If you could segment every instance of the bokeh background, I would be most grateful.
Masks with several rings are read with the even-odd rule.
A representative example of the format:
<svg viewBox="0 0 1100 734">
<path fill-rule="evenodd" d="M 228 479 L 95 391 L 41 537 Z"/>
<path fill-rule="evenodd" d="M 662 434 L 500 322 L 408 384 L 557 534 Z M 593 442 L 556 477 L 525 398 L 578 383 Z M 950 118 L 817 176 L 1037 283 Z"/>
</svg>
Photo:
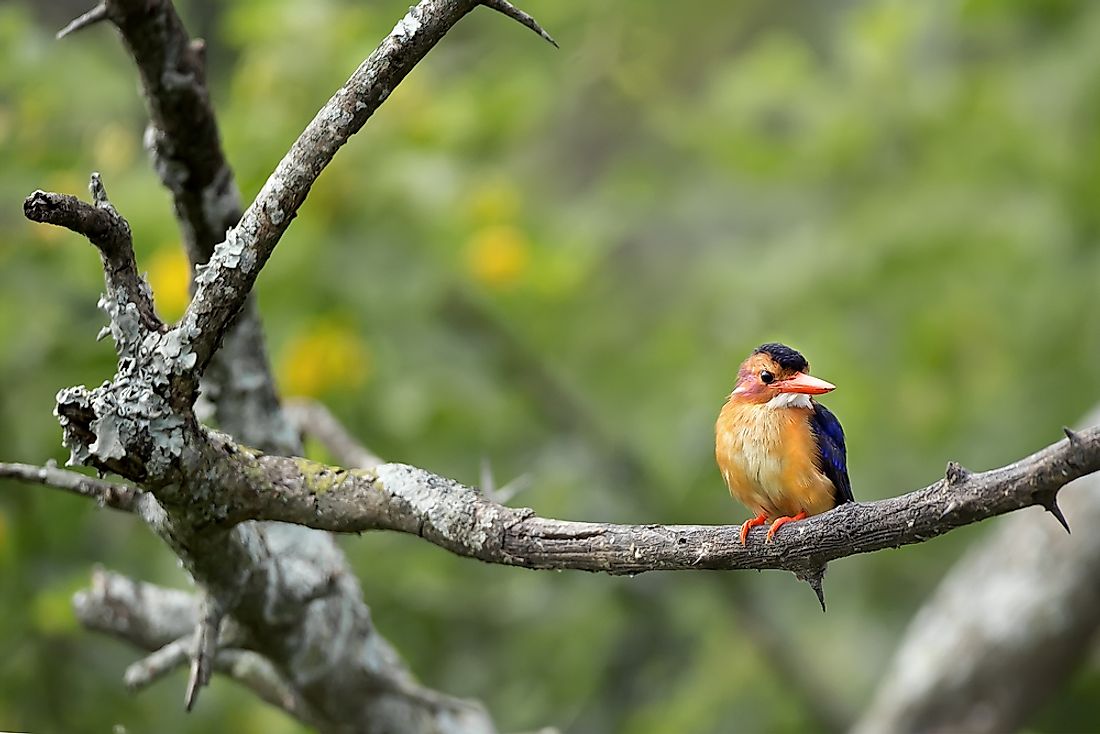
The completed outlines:
<svg viewBox="0 0 1100 734">
<path fill-rule="evenodd" d="M 783 340 L 805 351 L 817 373 L 840 386 L 825 401 L 845 423 L 856 498 L 894 496 L 937 480 L 949 458 L 975 469 L 1002 465 L 1053 441 L 1100 397 L 1100 4 L 1086 0 L 852 0 L 830 3 L 527 0 L 524 4 L 562 44 L 559 51 L 485 9 L 462 21 L 327 169 L 258 282 L 259 300 L 282 393 L 321 399 L 376 453 L 476 484 L 487 461 L 498 484 L 520 477 L 530 486 L 514 501 L 554 517 L 627 522 L 739 523 L 747 513 L 730 500 L 712 462 L 712 424 L 742 357 L 761 341 Z M 379 533 L 343 539 L 377 623 L 427 685 L 485 701 L 505 732 L 555 724 L 567 732 L 823 731 L 866 704 L 904 626 L 954 560 L 987 530 L 980 524 L 924 544 L 832 563 L 825 616 L 807 587 L 785 573 L 681 573 L 625 578 L 512 570 L 454 557 L 417 539 Z M 105 318 L 94 308 L 103 278 L 95 251 L 73 234 L 23 221 L 19 204 L 35 187 L 80 194 L 94 169 L 131 225 L 162 316 L 176 319 L 185 307 L 187 268 L 169 203 L 140 146 L 145 119 L 132 66 L 114 35 L 102 26 L 57 43 L 51 35 L 86 4 L 4 0 L 0 19 L 0 459 L 39 462 L 66 458 L 51 408 L 58 388 L 109 378 L 115 361 L 111 345 L 94 339 Z M 0 729 L 36 731 L 197 731 L 298 732 L 301 727 L 222 679 L 184 716 L 182 672 L 133 697 L 120 680 L 135 651 L 77 627 L 69 603 L 95 563 L 172 586 L 188 584 L 173 557 L 138 521 L 47 489 L 0 482 Z M 407 0 L 178 2 L 191 31 L 209 41 L 209 76 L 227 150 L 247 202 L 314 112 L 406 10 Z M 1030 724 L 1038 732 L 1096 728 L 1100 670 L 1095 657 Z M 760 641 L 771 635 L 797 663 L 798 684 Z"/>
</svg>

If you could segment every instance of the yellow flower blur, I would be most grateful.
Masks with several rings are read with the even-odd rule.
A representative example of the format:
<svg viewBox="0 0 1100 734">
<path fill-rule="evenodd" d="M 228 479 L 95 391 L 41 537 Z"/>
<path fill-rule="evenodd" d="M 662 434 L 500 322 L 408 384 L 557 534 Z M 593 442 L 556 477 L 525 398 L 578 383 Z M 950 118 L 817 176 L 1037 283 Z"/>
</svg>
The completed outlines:
<svg viewBox="0 0 1100 734">
<path fill-rule="evenodd" d="M 190 266 L 182 247 L 178 243 L 160 248 L 150 260 L 148 275 L 149 282 L 154 294 L 154 299 L 161 316 L 168 321 L 174 321 L 181 317 L 189 301 Z"/>
<path fill-rule="evenodd" d="M 368 348 L 355 332 L 345 326 L 332 322 L 326 322 L 314 326 L 307 332 L 296 335 L 282 350 L 278 370 L 281 388 L 284 394 L 315 397 L 331 390 L 358 388 L 364 384 L 371 371 L 371 356 Z"/>
<path fill-rule="evenodd" d="M 476 231 L 467 244 L 466 253 L 466 261 L 469 272 L 477 281 L 489 287 L 500 288 L 514 284 L 526 271 L 530 258 L 530 244 L 525 234 L 516 227 L 509 225 L 492 225 Z"/>
</svg>

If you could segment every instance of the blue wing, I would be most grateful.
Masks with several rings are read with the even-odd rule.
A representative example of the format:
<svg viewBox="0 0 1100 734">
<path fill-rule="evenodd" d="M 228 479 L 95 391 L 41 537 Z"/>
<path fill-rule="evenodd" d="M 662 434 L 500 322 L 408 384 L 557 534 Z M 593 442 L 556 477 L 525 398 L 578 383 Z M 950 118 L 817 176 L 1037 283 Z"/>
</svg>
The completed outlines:
<svg viewBox="0 0 1100 734">
<path fill-rule="evenodd" d="M 810 418 L 811 428 L 816 438 L 818 467 L 833 483 L 836 488 L 836 505 L 854 500 L 846 464 L 846 450 L 844 434 L 840 423 L 834 414 L 823 406 L 815 402 L 814 411 Z"/>
</svg>

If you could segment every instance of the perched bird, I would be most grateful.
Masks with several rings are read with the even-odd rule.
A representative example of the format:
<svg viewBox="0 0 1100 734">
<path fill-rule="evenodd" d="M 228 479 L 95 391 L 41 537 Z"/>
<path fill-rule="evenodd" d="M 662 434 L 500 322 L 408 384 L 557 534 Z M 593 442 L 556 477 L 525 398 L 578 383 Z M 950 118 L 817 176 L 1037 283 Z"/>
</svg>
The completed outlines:
<svg viewBox="0 0 1100 734">
<path fill-rule="evenodd" d="M 739 368 L 737 381 L 716 422 L 716 461 L 732 496 L 757 514 L 741 526 L 740 539 L 744 546 L 750 528 L 772 520 L 765 542 L 770 541 L 783 524 L 822 513 L 853 499 L 846 463 L 846 450 L 843 429 L 834 414 L 810 397 L 836 389 L 833 384 L 809 375 L 809 364 L 800 352 L 779 343 L 766 343 L 755 349 Z"/>
</svg>

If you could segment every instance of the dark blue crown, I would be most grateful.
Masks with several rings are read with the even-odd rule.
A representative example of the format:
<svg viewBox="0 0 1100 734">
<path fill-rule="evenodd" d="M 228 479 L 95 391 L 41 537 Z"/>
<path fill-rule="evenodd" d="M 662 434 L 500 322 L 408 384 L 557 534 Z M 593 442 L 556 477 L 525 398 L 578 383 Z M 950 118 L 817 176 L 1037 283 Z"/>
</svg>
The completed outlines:
<svg viewBox="0 0 1100 734">
<path fill-rule="evenodd" d="M 809 367 L 807 361 L 800 352 L 780 343 L 766 343 L 756 348 L 753 353 L 763 353 L 768 354 L 783 370 L 802 372 L 807 372 Z"/>
</svg>

